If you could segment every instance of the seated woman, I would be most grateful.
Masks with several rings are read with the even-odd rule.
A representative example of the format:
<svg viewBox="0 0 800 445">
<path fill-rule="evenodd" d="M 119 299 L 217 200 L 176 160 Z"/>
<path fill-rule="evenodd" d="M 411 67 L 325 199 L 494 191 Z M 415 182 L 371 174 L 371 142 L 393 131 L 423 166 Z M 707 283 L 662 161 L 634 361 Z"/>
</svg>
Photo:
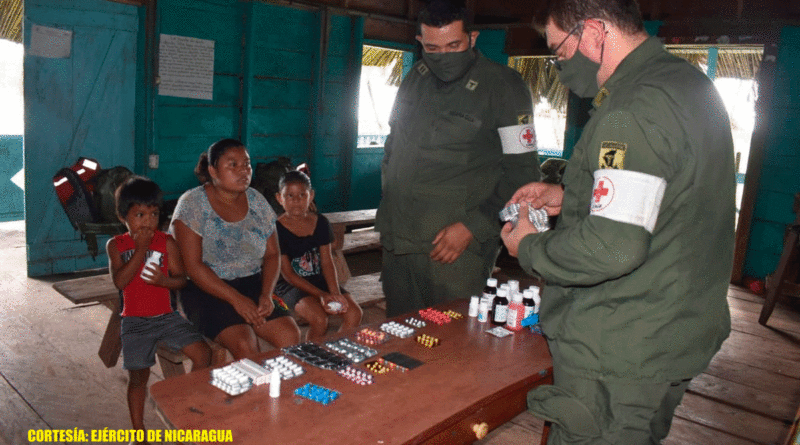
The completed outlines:
<svg viewBox="0 0 800 445">
<path fill-rule="evenodd" d="M 223 139 L 213 144 L 200 157 L 195 172 L 202 185 L 186 192 L 181 196 L 174 211 L 170 229 L 178 242 L 189 280 L 186 287 L 181 291 L 181 301 L 187 318 L 195 324 L 204 335 L 219 343 L 230 351 L 235 359 L 255 356 L 259 351 L 256 335 L 278 348 L 299 343 L 300 330 L 282 301 L 273 299 L 273 290 L 280 270 L 280 253 L 275 227 L 276 215 L 264 197 L 249 186 L 252 174 L 249 154 L 241 142 L 231 139 Z"/>
</svg>

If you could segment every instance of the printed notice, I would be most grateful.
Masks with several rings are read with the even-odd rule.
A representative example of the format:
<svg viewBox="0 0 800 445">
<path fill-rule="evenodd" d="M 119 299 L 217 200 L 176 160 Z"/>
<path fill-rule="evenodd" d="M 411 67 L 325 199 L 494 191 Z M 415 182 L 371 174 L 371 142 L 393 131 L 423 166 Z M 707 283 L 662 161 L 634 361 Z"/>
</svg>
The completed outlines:
<svg viewBox="0 0 800 445">
<path fill-rule="evenodd" d="M 158 94 L 160 95 L 209 100 L 213 98 L 214 41 L 174 35 L 161 34 L 159 49 L 159 76 L 160 80 Z"/>
<path fill-rule="evenodd" d="M 28 54 L 36 56 L 51 58 L 69 58 L 71 53 L 72 31 L 47 27 L 39 25 L 33 25 L 31 31 L 31 38 L 28 50 Z"/>
</svg>

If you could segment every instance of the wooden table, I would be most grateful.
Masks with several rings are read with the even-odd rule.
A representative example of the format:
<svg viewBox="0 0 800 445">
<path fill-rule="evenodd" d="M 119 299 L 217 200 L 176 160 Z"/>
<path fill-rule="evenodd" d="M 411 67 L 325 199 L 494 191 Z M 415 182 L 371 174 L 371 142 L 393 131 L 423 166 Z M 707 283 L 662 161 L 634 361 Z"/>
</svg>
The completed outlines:
<svg viewBox="0 0 800 445">
<path fill-rule="evenodd" d="M 465 315 L 461 319 L 439 326 L 429 322 L 415 333 L 425 333 L 441 339 L 441 344 L 431 349 L 421 346 L 412 338 L 394 338 L 376 347 L 380 356 L 398 351 L 425 363 L 405 373 L 396 371 L 376 376 L 374 385 L 359 386 L 329 371 L 302 364 L 307 373 L 282 383 L 281 396 L 276 399 L 269 398 L 269 385 L 254 387 L 246 393 L 233 397 L 210 385 L 210 370 L 202 370 L 153 384 L 150 393 L 165 420 L 178 429 L 229 429 L 236 444 L 260 444 L 267 443 L 300 444 L 334 443 L 339 444 L 470 443 L 477 439 L 475 429 L 484 434 L 511 419 L 526 409 L 526 394 L 532 388 L 552 381 L 552 364 L 546 342 L 542 337 L 525 329 L 505 338 L 498 338 L 484 332 L 493 326 L 467 317 L 467 300 L 460 300 L 438 307 L 443 310 L 452 309 Z M 295 396 L 293 390 L 309 382 L 341 392 L 340 398 L 327 406 Z M 261 354 L 260 360 L 278 355 L 278 350 Z M 401 321 L 408 317 L 396 317 L 394 321 Z"/>
</svg>

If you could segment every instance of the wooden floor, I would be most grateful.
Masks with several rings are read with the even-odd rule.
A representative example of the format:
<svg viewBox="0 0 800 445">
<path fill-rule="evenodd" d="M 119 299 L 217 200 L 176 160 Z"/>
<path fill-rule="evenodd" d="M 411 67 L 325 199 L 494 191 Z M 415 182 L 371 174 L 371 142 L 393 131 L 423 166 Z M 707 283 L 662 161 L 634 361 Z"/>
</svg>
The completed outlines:
<svg viewBox="0 0 800 445">
<path fill-rule="evenodd" d="M 96 355 L 109 313 L 109 309 L 99 305 L 77 307 L 51 289 L 52 282 L 68 278 L 62 275 L 31 280 L 25 276 L 25 244 L 21 223 L 0 223 L 0 445 L 28 443 L 27 432 L 31 429 L 120 429 L 129 427 L 125 393 L 127 375 L 120 364 L 110 370 L 104 367 Z M 781 303 L 772 316 L 769 328 L 758 325 L 757 320 L 763 298 L 732 286 L 729 293 L 733 332 L 706 372 L 694 380 L 679 409 L 666 444 L 727 445 L 762 444 L 782 444 L 800 401 L 800 310 Z M 477 443 L 497 445 L 538 444 L 543 422 L 524 412 Z M 354 273 L 373 273 L 377 257 L 359 256 L 348 260 Z M 164 428 L 150 402 L 146 408 L 146 424 L 153 429 Z M 379 306 L 366 310 L 367 322 L 380 321 L 384 316 Z M 151 381 L 161 380 L 160 370 L 154 366 Z M 511 276 L 520 272 L 504 265 L 504 272 Z"/>
</svg>

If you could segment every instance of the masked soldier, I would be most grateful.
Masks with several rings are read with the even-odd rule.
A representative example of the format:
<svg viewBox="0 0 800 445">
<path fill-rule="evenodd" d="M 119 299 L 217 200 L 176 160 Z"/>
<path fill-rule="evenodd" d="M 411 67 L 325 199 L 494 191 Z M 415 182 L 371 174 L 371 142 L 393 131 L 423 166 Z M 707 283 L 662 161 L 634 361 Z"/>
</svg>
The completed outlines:
<svg viewBox="0 0 800 445">
<path fill-rule="evenodd" d="M 391 132 L 387 139 L 382 167 L 382 199 L 377 213 L 376 228 L 380 232 L 383 249 L 382 283 L 387 303 L 387 315 L 392 316 L 456 298 L 466 298 L 481 291 L 492 270 L 499 246 L 499 210 L 518 187 L 540 177 L 532 117 L 531 94 L 519 74 L 507 67 L 491 62 L 473 48 L 479 31 L 471 30 L 471 21 L 466 10 L 438 0 L 433 0 L 420 14 L 418 39 L 422 47 L 422 60 L 415 65 L 400 86 L 390 121 Z"/>
</svg>

